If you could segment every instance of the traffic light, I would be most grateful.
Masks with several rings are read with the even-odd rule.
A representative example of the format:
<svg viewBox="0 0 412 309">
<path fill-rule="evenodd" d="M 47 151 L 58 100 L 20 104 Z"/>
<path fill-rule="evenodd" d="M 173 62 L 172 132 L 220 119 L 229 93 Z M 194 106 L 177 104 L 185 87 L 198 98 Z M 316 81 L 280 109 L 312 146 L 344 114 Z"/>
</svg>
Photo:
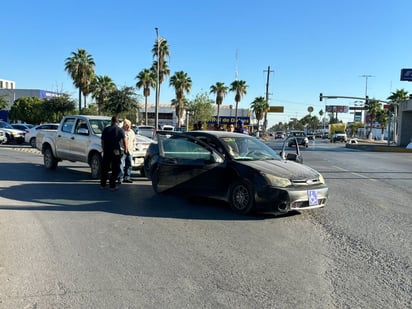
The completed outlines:
<svg viewBox="0 0 412 309">
<path fill-rule="evenodd" d="M 321 93 L 320 92 L 319 101 L 322 101 L 323 99 L 323 94 Z"/>
</svg>

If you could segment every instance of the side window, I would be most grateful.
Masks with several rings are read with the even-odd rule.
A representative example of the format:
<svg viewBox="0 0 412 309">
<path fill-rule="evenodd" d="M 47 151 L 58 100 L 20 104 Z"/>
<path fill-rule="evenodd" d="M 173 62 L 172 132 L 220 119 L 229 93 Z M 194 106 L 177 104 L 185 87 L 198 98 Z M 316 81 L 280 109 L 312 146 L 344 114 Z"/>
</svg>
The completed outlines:
<svg viewBox="0 0 412 309">
<path fill-rule="evenodd" d="M 80 120 L 77 121 L 77 124 L 75 129 L 75 133 L 78 134 L 84 134 L 82 135 L 86 134 L 84 133 L 85 131 L 83 130 L 88 130 L 88 127 L 86 121 L 80 119 Z M 80 130 L 82 129 L 83 129 L 81 133 Z"/>
<path fill-rule="evenodd" d="M 65 120 L 62 127 L 62 131 L 68 133 L 72 133 L 73 125 L 74 127 L 74 121 L 76 121 L 72 118 L 67 118 L 69 119 L 65 119 Z"/>
</svg>

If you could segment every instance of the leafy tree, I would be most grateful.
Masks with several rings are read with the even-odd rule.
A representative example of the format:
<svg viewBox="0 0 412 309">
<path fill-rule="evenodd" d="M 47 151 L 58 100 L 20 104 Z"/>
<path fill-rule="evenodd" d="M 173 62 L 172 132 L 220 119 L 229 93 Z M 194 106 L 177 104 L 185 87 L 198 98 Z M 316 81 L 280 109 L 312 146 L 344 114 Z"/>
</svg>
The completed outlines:
<svg viewBox="0 0 412 309">
<path fill-rule="evenodd" d="M 191 89 L 192 85 L 192 81 L 190 77 L 186 73 L 182 71 L 177 71 L 170 79 L 169 86 L 170 86 L 174 87 L 176 96 L 176 99 L 178 103 L 176 109 L 176 113 L 178 120 L 178 126 L 180 129 L 181 125 L 181 119 L 183 118 L 184 108 L 184 103 L 185 93 L 189 93 Z"/>
<path fill-rule="evenodd" d="M 388 116 L 389 110 L 379 109 L 376 114 L 376 121 L 379 122 L 381 129 L 381 140 L 385 139 L 384 138 L 384 130 L 387 124 L 388 120 Z"/>
<path fill-rule="evenodd" d="M 235 120 L 237 123 L 238 108 L 238 104 L 246 93 L 247 93 L 247 90 L 248 86 L 244 80 L 236 80 L 231 83 L 229 91 L 234 92 L 235 92 L 235 104 L 236 102 L 235 109 Z"/>
<path fill-rule="evenodd" d="M 257 130 L 259 131 L 260 126 L 260 122 L 263 118 L 265 114 L 269 109 L 270 108 L 269 104 L 266 99 L 262 96 L 258 96 L 260 97 L 256 97 L 254 101 L 250 104 L 252 110 L 255 114 L 257 121 Z"/>
<path fill-rule="evenodd" d="M 95 78 L 92 83 L 92 98 L 96 99 L 97 105 L 97 112 L 100 116 L 102 110 L 104 110 L 106 106 L 108 100 L 108 96 L 110 92 L 114 91 L 116 89 L 116 85 L 110 77 L 106 75 L 102 76 L 103 75 L 96 75 Z"/>
<path fill-rule="evenodd" d="M 156 72 L 156 81 L 158 73 L 159 81 L 158 90 L 156 100 L 158 102 L 160 102 L 160 86 L 163 82 L 166 76 L 170 75 L 170 71 L 165 58 L 170 56 L 169 47 L 166 39 L 162 38 L 157 38 L 152 49 L 153 58 L 157 60 L 152 65 L 152 71 Z M 155 123 L 156 127 L 159 123 Z"/>
<path fill-rule="evenodd" d="M 214 116 L 215 112 L 213 104 L 213 100 L 211 100 L 206 92 L 195 95 L 195 98 L 187 103 L 187 108 L 192 114 L 189 120 L 191 125 L 199 122 L 205 123 L 211 119 Z"/>
<path fill-rule="evenodd" d="M 4 96 L 0 96 L 0 110 L 2 110 L 7 109 L 8 105 L 8 101 Z"/>
<path fill-rule="evenodd" d="M 66 58 L 65 63 L 65 69 L 69 74 L 73 80 L 75 87 L 79 89 L 79 114 L 81 111 L 82 102 L 81 96 L 84 95 L 85 102 L 84 106 L 86 106 L 86 96 L 90 91 L 90 86 L 91 82 L 94 78 L 94 71 L 95 63 L 93 58 L 86 50 L 82 49 L 78 49 L 77 52 L 72 52 L 70 57 Z"/>
<path fill-rule="evenodd" d="M 109 92 L 108 99 L 108 103 L 105 110 L 113 115 L 119 115 L 127 113 L 134 113 L 135 116 L 139 109 L 139 102 L 135 93 L 133 87 L 125 86 L 120 89 L 116 89 L 110 93 Z"/>
<path fill-rule="evenodd" d="M 138 80 L 136 84 L 137 89 L 139 89 L 143 88 L 143 95 L 145 98 L 145 123 L 147 126 L 148 122 L 148 98 L 150 95 L 150 88 L 155 88 L 156 86 L 156 73 L 152 71 L 154 70 L 145 69 L 141 71 L 140 71 L 136 78 Z"/>
<path fill-rule="evenodd" d="M 376 120 L 378 111 L 381 109 L 381 103 L 378 101 L 374 99 L 370 99 L 366 101 L 365 106 L 366 110 L 369 115 L 370 131 L 369 129 L 368 135 L 367 133 L 368 138 L 371 138 L 372 128 L 373 122 L 377 121 Z"/>
<path fill-rule="evenodd" d="M 216 94 L 216 101 L 215 101 L 217 105 L 217 123 L 219 126 L 220 107 L 221 104 L 223 104 L 223 100 L 228 91 L 229 87 L 225 86 L 223 82 L 216 82 L 216 84 L 211 86 L 210 87 L 210 93 Z"/>
<path fill-rule="evenodd" d="M 43 109 L 44 100 L 37 97 L 21 97 L 16 99 L 14 103 L 11 107 L 9 113 L 9 118 L 14 121 L 20 120 L 25 122 L 35 124 L 39 123 L 43 121 L 48 121 L 52 114 L 51 112 Z"/>
<path fill-rule="evenodd" d="M 47 113 L 51 113 L 53 114 L 53 118 L 52 122 L 59 122 L 63 116 L 69 113 L 71 114 L 75 108 L 75 102 L 71 99 L 69 95 L 65 94 L 62 95 L 50 98 L 51 99 L 46 99 L 43 104 L 42 109 L 45 114 Z"/>
</svg>

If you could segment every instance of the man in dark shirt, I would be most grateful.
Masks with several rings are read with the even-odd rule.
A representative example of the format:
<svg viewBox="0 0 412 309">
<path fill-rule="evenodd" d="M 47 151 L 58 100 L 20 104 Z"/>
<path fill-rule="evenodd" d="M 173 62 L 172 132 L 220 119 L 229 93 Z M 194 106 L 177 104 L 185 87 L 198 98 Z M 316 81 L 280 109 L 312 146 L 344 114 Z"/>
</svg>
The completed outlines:
<svg viewBox="0 0 412 309">
<path fill-rule="evenodd" d="M 121 146 L 125 147 L 123 151 L 128 152 L 127 145 L 125 138 L 125 133 L 123 129 L 118 126 L 119 122 L 118 118 L 114 115 L 111 120 L 111 125 L 107 127 L 103 130 L 101 138 L 103 153 L 102 164 L 101 177 L 100 181 L 101 189 L 104 189 L 106 185 L 109 171 L 111 167 L 111 171 L 112 170 L 109 181 L 110 191 L 117 191 L 116 180 L 120 172 L 121 159 L 122 153 Z"/>
</svg>

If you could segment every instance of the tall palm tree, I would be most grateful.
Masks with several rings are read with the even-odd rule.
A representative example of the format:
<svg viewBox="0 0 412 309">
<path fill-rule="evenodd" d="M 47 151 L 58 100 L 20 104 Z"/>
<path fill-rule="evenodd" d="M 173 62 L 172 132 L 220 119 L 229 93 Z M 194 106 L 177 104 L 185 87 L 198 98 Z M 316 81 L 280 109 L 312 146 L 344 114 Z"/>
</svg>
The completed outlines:
<svg viewBox="0 0 412 309">
<path fill-rule="evenodd" d="M 160 103 L 160 86 L 163 82 L 166 76 L 170 75 L 170 72 L 167 66 L 167 63 L 165 58 L 170 56 L 169 47 L 166 39 L 162 38 L 157 38 L 152 49 L 153 58 L 157 60 L 153 63 L 152 70 L 158 74 L 159 80 L 159 85 L 157 85 L 156 102 Z M 154 125 L 158 125 L 157 123 Z"/>
<path fill-rule="evenodd" d="M 396 91 L 391 93 L 391 95 L 387 99 L 391 101 L 391 110 L 394 114 L 394 142 L 397 143 L 398 120 L 399 108 L 399 104 L 401 101 L 405 101 L 409 99 L 409 95 L 408 92 L 403 89 L 397 89 Z"/>
<path fill-rule="evenodd" d="M 219 122 L 220 111 L 220 105 L 223 104 L 223 100 L 228 91 L 229 87 L 225 86 L 223 82 L 216 82 L 216 84 L 211 86 L 210 89 L 210 93 L 216 94 L 217 114 L 217 123 L 219 127 L 220 121 Z"/>
<path fill-rule="evenodd" d="M 78 49 L 77 52 L 72 52 L 70 57 L 66 58 L 65 63 L 65 69 L 69 74 L 73 80 L 75 87 L 79 89 L 79 114 L 81 111 L 81 98 L 82 94 L 86 97 L 90 90 L 89 86 L 91 81 L 94 77 L 94 71 L 95 63 L 93 57 L 84 49 Z"/>
<path fill-rule="evenodd" d="M 373 123 L 377 118 L 378 111 L 381 109 L 381 104 L 378 100 L 372 99 L 370 99 L 366 101 L 365 106 L 366 110 L 369 115 L 370 130 L 369 130 L 368 134 L 368 138 L 371 139 L 372 137 L 372 127 Z"/>
<path fill-rule="evenodd" d="M 170 78 L 169 85 L 170 86 L 174 87 L 176 96 L 176 99 L 178 103 L 176 111 L 177 111 L 178 122 L 178 126 L 180 129 L 181 125 L 181 120 L 183 117 L 184 110 L 185 94 L 190 92 L 192 85 L 192 81 L 190 77 L 183 71 L 178 71 Z"/>
<path fill-rule="evenodd" d="M 250 104 L 252 110 L 255 114 L 257 121 L 257 130 L 259 131 L 260 126 L 260 122 L 263 118 L 265 114 L 269 109 L 270 108 L 269 104 L 266 99 L 262 96 L 258 96 L 260 97 L 256 97 L 254 101 Z"/>
<path fill-rule="evenodd" d="M 231 83 L 229 91 L 234 92 L 235 92 L 235 100 L 236 104 L 235 109 L 235 120 L 237 123 L 238 105 L 238 104 L 246 93 L 247 93 L 247 88 L 248 86 L 244 80 L 236 80 Z"/>
<path fill-rule="evenodd" d="M 98 108 L 98 114 L 100 115 L 102 110 L 106 109 L 107 102 L 109 93 L 110 93 L 116 89 L 116 85 L 110 77 L 106 75 L 97 75 L 93 81 L 92 84 L 92 98 L 96 99 L 97 104 Z"/>
<path fill-rule="evenodd" d="M 136 77 L 137 81 L 136 86 L 139 89 L 143 88 L 143 94 L 145 98 L 145 124 L 148 125 L 148 113 L 147 108 L 148 102 L 148 98 L 150 95 L 150 88 L 155 88 L 156 86 L 156 76 L 155 72 L 152 71 L 154 70 L 146 69 L 142 69 Z"/>
</svg>

